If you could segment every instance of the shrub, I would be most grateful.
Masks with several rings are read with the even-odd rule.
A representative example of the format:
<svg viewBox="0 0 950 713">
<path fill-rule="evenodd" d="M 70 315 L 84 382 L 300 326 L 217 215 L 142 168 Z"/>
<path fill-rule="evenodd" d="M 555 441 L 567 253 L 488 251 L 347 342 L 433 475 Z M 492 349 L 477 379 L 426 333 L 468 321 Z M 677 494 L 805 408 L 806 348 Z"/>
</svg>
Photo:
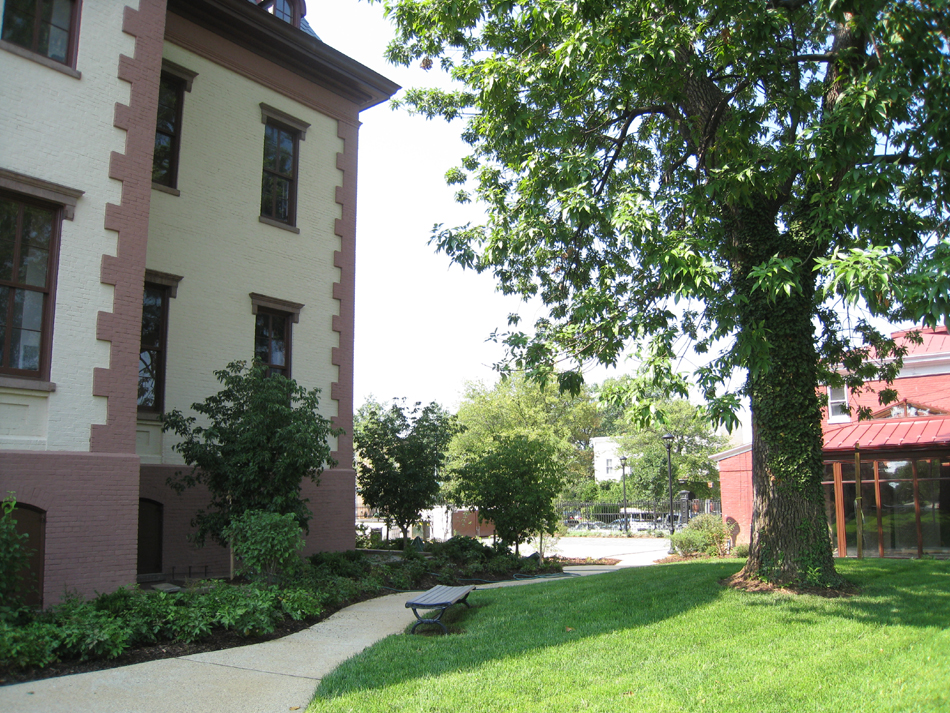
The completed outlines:
<svg viewBox="0 0 950 713">
<path fill-rule="evenodd" d="M 302 588 L 284 590 L 280 595 L 280 605 L 283 612 L 292 619 L 296 621 L 318 616 L 323 610 L 323 603 L 325 599 L 325 595 Z"/>
<path fill-rule="evenodd" d="M 211 632 L 212 628 L 210 616 L 199 607 L 180 605 L 172 608 L 172 614 L 168 622 L 169 632 L 172 638 L 185 643 L 193 643 L 207 637 Z"/>
<path fill-rule="evenodd" d="M 447 585 L 453 585 L 457 583 L 459 575 L 459 571 L 456 565 L 450 564 L 446 564 L 438 574 L 437 580 L 440 584 Z"/>
<path fill-rule="evenodd" d="M 720 516 L 712 514 L 702 514 L 690 519 L 686 529 L 702 532 L 706 538 L 706 546 L 702 548 L 704 551 L 712 549 L 710 553 L 722 557 L 727 554 L 731 537 L 726 524 Z"/>
<path fill-rule="evenodd" d="M 750 546 L 746 543 L 741 543 L 743 544 L 738 544 L 732 548 L 731 552 L 732 556 L 739 558 L 748 558 L 750 550 Z"/>
<path fill-rule="evenodd" d="M 371 563 L 363 554 L 354 550 L 343 552 L 322 552 L 313 554 L 308 558 L 313 567 L 332 576 L 358 579 L 368 574 L 371 568 Z"/>
<path fill-rule="evenodd" d="M 305 566 L 298 575 L 296 579 L 297 586 L 319 594 L 323 599 L 324 605 L 328 607 L 336 607 L 353 600 L 359 595 L 363 582 L 363 574 L 359 575 L 359 579 L 353 579 L 333 574 L 328 567 L 320 566 Z"/>
<path fill-rule="evenodd" d="M 168 622 L 172 615 L 173 600 L 168 599 L 166 593 L 139 590 L 134 588 L 122 588 L 110 593 L 97 595 L 92 604 L 96 611 L 103 612 L 121 620 L 129 635 L 129 645 L 156 643 L 160 639 L 169 637 Z"/>
<path fill-rule="evenodd" d="M 491 573 L 499 575 L 506 574 L 519 569 L 521 564 L 521 559 L 507 552 L 498 554 L 486 563 L 486 570 Z"/>
<path fill-rule="evenodd" d="M 77 658 L 84 661 L 90 658 L 115 658 L 120 655 L 129 647 L 131 635 L 121 619 L 117 618 L 107 611 L 99 611 L 93 602 L 83 600 L 80 596 L 73 594 L 67 596 L 62 604 L 54 609 L 55 622 L 58 627 L 60 641 L 57 654 L 62 658 Z"/>
<path fill-rule="evenodd" d="M 129 598 L 128 609 L 121 615 L 129 629 L 131 637 L 130 644 L 145 644 L 154 643 L 161 640 L 173 638 L 171 623 L 174 618 L 177 596 L 155 591 L 139 591 L 134 592 L 133 596 Z"/>
<path fill-rule="evenodd" d="M 372 533 L 366 525 L 362 523 L 356 527 L 355 545 L 357 549 L 367 549 L 373 547 L 373 542 Z"/>
<path fill-rule="evenodd" d="M 255 577 L 263 577 L 271 581 L 279 574 L 291 572 L 299 566 L 298 552 L 303 546 L 301 528 L 294 513 L 281 514 L 257 510 L 249 510 L 233 518 L 222 534 L 229 539 L 235 555 L 243 564 L 245 572 Z"/>
<path fill-rule="evenodd" d="M 44 667 L 59 660 L 56 651 L 60 644 L 60 633 L 58 627 L 48 623 L 35 622 L 25 627 L 16 627 L 0 622 L 0 664 L 22 668 Z"/>
<path fill-rule="evenodd" d="M 673 535 L 672 544 L 679 553 L 685 555 L 704 553 L 713 556 L 723 556 L 727 555 L 730 538 L 729 532 L 721 517 L 711 514 L 702 514 L 691 519 L 685 529 Z"/>
<path fill-rule="evenodd" d="M 22 605 L 21 571 L 27 564 L 31 550 L 27 545 L 28 535 L 17 533 L 13 513 L 16 503 L 15 495 L 11 491 L 0 503 L 0 620 L 9 620 L 16 617 L 17 611 Z"/>
<path fill-rule="evenodd" d="M 672 543 L 677 552 L 682 555 L 690 555 L 697 554 L 706 550 L 709 545 L 709 541 L 705 533 L 697 529 L 691 529 L 687 528 L 673 534 L 672 538 Z"/>
<path fill-rule="evenodd" d="M 436 557 L 441 557 L 458 564 L 466 564 L 484 561 L 494 555 L 494 551 L 489 547 L 482 544 L 478 539 L 465 536 L 457 535 L 442 543 L 434 543 L 433 552 Z"/>
</svg>

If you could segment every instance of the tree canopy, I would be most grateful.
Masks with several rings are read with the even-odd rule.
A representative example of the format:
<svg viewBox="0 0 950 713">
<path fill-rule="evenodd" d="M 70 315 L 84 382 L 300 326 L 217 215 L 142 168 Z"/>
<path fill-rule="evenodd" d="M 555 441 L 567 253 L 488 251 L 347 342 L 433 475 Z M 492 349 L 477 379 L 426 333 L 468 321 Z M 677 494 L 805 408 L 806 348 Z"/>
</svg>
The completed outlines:
<svg viewBox="0 0 950 713">
<path fill-rule="evenodd" d="M 633 425 L 626 433 L 617 438 L 621 454 L 627 456 L 627 486 L 632 498 L 663 498 L 668 492 L 667 452 L 662 436 L 668 432 L 674 436 L 670 448 L 675 490 L 689 490 L 700 498 L 719 497 L 719 471 L 710 456 L 725 448 L 728 439 L 711 428 L 702 410 L 681 399 L 676 399 L 661 405 L 665 415 L 665 422 L 644 426 Z"/>
<path fill-rule="evenodd" d="M 642 366 L 641 397 L 652 388 L 685 396 L 690 385 L 703 395 L 712 421 L 733 424 L 741 397 L 749 397 L 753 418 L 754 533 L 745 576 L 832 586 L 840 581 L 833 564 L 823 505 L 819 383 L 843 380 L 832 367 L 843 361 L 857 367 L 871 351 L 885 357 L 895 346 L 862 320 L 841 319 L 845 309 L 860 308 L 871 316 L 933 325 L 950 311 L 950 223 L 950 57 L 946 0 L 878 0 L 866 3 L 821 0 L 539 0 L 503 3 L 491 0 L 384 0 L 398 33 L 387 54 L 394 63 L 439 67 L 456 79 L 457 90 L 409 90 L 401 101 L 426 117 L 463 118 L 470 154 L 446 175 L 461 201 L 476 199 L 487 207 L 485 224 L 434 229 L 436 245 L 463 266 L 494 273 L 504 292 L 541 297 L 550 312 L 525 331 L 513 315 L 507 337 L 511 367 L 576 392 L 587 361 L 613 364 L 636 342 Z M 887 380 L 901 364 L 899 358 L 852 370 L 846 381 L 853 387 L 874 374 Z M 683 338 L 705 359 L 688 375 L 676 369 L 676 347 Z M 645 398 L 636 398 L 646 419 L 652 414 Z M 738 368 L 746 380 L 729 381 Z"/>
<path fill-rule="evenodd" d="M 395 401 L 387 408 L 371 399 L 359 409 L 354 420 L 354 444 L 356 452 L 357 486 L 364 503 L 382 514 L 387 523 L 394 524 L 401 530 L 405 545 L 409 527 L 420 519 L 422 511 L 432 507 L 437 501 L 447 448 L 457 429 L 455 418 L 434 401 L 423 408 L 418 402 L 411 408 L 404 402 Z"/>
<path fill-rule="evenodd" d="M 462 428 L 450 445 L 450 459 L 456 466 L 481 455 L 500 436 L 523 436 L 548 442 L 553 448 L 567 488 L 593 481 L 593 453 L 591 439 L 603 433 L 601 407 L 585 385 L 576 396 L 551 388 L 545 389 L 518 373 L 513 373 L 490 387 L 480 383 L 467 383 L 457 415 Z"/>
<path fill-rule="evenodd" d="M 176 409 L 163 416 L 163 431 L 175 433 L 181 440 L 171 447 L 193 468 L 189 473 L 178 473 L 167 481 L 178 492 L 203 483 L 212 497 L 208 508 L 199 510 L 192 521 L 195 542 L 200 545 L 209 537 L 223 545 L 228 541 L 224 532 L 234 518 L 250 510 L 293 515 L 297 523 L 306 530 L 312 515 L 300 493 L 302 479 L 306 477 L 318 484 L 323 468 L 336 464 L 331 455 L 329 439 L 340 434 L 319 411 L 319 389 L 306 390 L 291 379 L 278 375 L 268 376 L 268 368 L 256 359 L 251 365 L 236 360 L 214 374 L 223 387 L 219 392 L 191 406 L 207 425 L 201 425 L 195 416 L 186 416 Z"/>
<path fill-rule="evenodd" d="M 477 508 L 479 520 L 492 522 L 498 536 L 505 545 L 515 545 L 515 553 L 519 552 L 519 545 L 538 533 L 554 534 L 560 518 L 553 502 L 563 486 L 562 469 L 558 462 L 556 449 L 550 441 L 519 435 L 502 435 L 496 437 L 476 456 L 455 471 L 456 495 L 461 504 Z"/>
</svg>

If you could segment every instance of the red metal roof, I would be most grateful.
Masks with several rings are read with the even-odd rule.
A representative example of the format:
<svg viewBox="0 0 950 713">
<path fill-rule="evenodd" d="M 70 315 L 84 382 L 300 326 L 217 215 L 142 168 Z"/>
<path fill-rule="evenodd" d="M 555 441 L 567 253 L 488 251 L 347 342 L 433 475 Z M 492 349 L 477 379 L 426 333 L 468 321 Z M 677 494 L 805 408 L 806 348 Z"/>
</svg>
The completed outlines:
<svg viewBox="0 0 950 713">
<path fill-rule="evenodd" d="M 904 338 L 907 333 L 913 329 L 894 332 L 890 335 L 898 342 L 908 347 L 908 355 L 915 355 L 927 353 L 941 353 L 950 351 L 950 334 L 946 325 L 935 328 L 916 328 L 924 342 L 919 345 L 915 344 Z"/>
<path fill-rule="evenodd" d="M 839 427 L 825 428 L 823 451 L 853 451 L 857 442 L 861 449 L 887 450 L 900 448 L 915 449 L 941 447 L 950 448 L 950 416 L 937 416 L 899 419 L 880 419 L 844 424 Z"/>
</svg>

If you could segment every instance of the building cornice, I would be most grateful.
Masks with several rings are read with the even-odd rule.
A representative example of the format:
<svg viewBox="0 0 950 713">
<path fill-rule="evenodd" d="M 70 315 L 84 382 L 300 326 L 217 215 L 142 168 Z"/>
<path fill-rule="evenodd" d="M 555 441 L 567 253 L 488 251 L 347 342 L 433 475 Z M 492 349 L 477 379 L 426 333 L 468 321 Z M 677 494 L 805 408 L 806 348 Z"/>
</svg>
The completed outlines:
<svg viewBox="0 0 950 713">
<path fill-rule="evenodd" d="M 710 459 L 717 462 L 745 453 L 751 451 L 752 447 L 752 443 L 748 443 L 711 455 Z"/>
<path fill-rule="evenodd" d="M 284 68 L 353 102 L 362 111 L 385 101 L 401 88 L 397 84 L 290 24 L 275 17 L 246 0 L 168 0 L 168 10 Z"/>
</svg>

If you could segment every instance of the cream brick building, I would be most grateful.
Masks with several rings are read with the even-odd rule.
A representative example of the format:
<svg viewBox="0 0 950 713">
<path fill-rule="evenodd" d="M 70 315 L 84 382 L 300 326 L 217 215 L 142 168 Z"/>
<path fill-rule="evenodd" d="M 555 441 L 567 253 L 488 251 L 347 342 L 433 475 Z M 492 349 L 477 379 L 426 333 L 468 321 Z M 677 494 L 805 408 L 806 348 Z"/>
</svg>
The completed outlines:
<svg viewBox="0 0 950 713">
<path fill-rule="evenodd" d="M 178 497 L 164 483 L 181 466 L 156 418 L 164 410 L 187 407 L 219 389 L 212 372 L 235 360 L 260 356 L 307 388 L 320 387 L 324 413 L 348 433 L 352 424 L 352 367 L 357 143 L 360 112 L 391 97 L 395 84 L 322 43 L 306 23 L 304 0 L 0 0 L 0 337 L 0 492 L 15 491 L 19 518 L 38 550 L 33 566 L 43 604 L 55 603 L 67 588 L 91 595 L 153 575 L 222 575 L 227 552 L 211 544 L 197 551 L 186 542 L 191 517 L 207 496 L 195 490 Z M 354 538 L 352 444 L 347 434 L 333 446 L 339 466 L 323 474 L 320 486 L 305 488 L 313 515 L 307 550 L 350 549 Z"/>
</svg>

